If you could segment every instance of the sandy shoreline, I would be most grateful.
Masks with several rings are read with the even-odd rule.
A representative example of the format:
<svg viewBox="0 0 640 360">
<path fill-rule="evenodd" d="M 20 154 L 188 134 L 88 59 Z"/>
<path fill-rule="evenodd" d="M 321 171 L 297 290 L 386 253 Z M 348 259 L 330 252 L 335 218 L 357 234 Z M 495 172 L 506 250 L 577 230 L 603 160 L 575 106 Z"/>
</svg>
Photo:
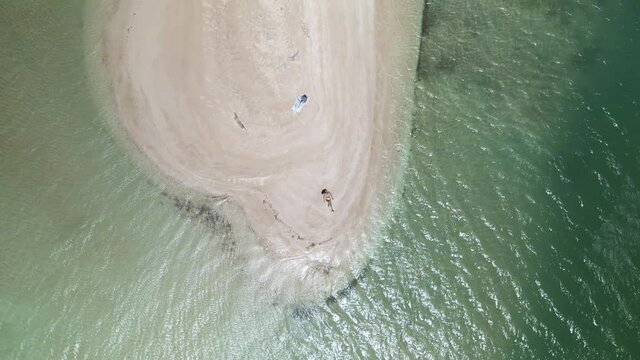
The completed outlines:
<svg viewBox="0 0 640 360">
<path fill-rule="evenodd" d="M 274 1 L 242 2 L 213 1 L 117 0 L 105 27 L 103 51 L 119 117 L 130 139 L 163 172 L 185 186 L 204 193 L 225 196 L 241 207 L 259 243 L 275 261 L 295 262 L 299 278 L 312 283 L 338 269 L 346 270 L 362 248 L 376 201 L 385 200 L 399 157 L 396 149 L 410 97 L 417 56 L 422 2 L 405 0 L 398 2 L 320 2 Z M 300 114 L 290 111 L 296 97 L 304 93 L 310 99 Z M 320 190 L 329 188 L 335 199 L 332 213 L 323 202 Z"/>
</svg>

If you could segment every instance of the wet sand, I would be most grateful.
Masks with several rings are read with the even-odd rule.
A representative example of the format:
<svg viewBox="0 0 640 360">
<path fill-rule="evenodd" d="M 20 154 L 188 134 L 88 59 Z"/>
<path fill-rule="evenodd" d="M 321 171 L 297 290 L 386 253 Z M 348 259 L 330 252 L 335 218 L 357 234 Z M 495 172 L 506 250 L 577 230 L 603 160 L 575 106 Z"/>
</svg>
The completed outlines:
<svg viewBox="0 0 640 360">
<path fill-rule="evenodd" d="M 411 97 L 411 86 L 416 66 L 421 7 L 420 1 L 354 1 L 344 2 L 266 1 L 250 2 L 212 1 L 122 0 L 115 2 L 104 31 L 104 57 L 121 125 L 132 142 L 165 174 L 184 186 L 203 193 L 225 197 L 241 208 L 257 240 L 272 260 L 283 262 L 297 278 L 312 283 L 338 269 L 348 270 L 350 263 L 357 258 L 373 228 L 377 202 L 389 201 L 401 156 L 395 147 L 402 141 Z M 299 114 L 290 110 L 297 96 L 307 94 L 308 103 Z M 333 194 L 333 213 L 323 201 L 321 190 L 326 188 Z"/>
</svg>

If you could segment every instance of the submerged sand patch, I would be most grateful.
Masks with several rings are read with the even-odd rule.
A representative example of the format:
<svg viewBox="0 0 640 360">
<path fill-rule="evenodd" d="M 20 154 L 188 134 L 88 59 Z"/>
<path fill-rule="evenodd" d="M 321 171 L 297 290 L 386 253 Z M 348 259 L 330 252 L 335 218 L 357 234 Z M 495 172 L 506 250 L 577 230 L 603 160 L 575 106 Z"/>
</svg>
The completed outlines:
<svg viewBox="0 0 640 360">
<path fill-rule="evenodd" d="M 104 54 L 119 118 L 129 138 L 163 172 L 181 184 L 204 193 L 226 197 L 240 206 L 257 240 L 272 261 L 285 264 L 291 275 L 314 289 L 335 270 L 344 275 L 365 244 L 377 200 L 388 201 L 399 157 L 396 147 L 403 134 L 416 62 L 422 4 L 418 1 L 215 1 L 121 0 L 115 3 L 104 32 Z M 299 114 L 290 110 L 297 95 L 308 94 L 308 103 Z M 333 193 L 335 213 L 322 202 L 321 190 L 327 188 Z"/>
</svg>

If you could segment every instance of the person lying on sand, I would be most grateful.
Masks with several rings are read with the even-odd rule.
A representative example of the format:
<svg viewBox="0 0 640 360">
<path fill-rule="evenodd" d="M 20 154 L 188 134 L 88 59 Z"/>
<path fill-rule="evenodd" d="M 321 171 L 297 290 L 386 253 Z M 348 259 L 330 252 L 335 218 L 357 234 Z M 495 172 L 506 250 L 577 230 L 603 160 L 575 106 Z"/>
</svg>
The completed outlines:
<svg viewBox="0 0 640 360">
<path fill-rule="evenodd" d="M 321 192 L 322 196 L 323 194 L 323 199 L 327 204 L 333 213 L 334 212 L 333 205 L 332 207 L 332 202 L 333 198 L 331 193 L 326 189 L 323 189 Z"/>
</svg>

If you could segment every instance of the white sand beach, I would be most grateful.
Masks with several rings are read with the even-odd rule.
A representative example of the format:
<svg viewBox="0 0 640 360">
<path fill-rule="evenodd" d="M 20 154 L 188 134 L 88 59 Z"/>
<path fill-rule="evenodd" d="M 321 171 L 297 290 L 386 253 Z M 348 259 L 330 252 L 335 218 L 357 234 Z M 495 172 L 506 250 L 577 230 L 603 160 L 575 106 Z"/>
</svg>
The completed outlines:
<svg viewBox="0 0 640 360">
<path fill-rule="evenodd" d="M 285 0 L 237 1 L 215 0 L 187 1 L 149 0 L 116 0 L 105 27 L 104 58 L 120 120 L 130 140 L 164 173 L 190 189 L 226 197 L 241 207 L 259 244 L 274 261 L 295 261 L 299 279 L 315 279 L 310 273 L 328 276 L 333 268 L 347 269 L 366 242 L 376 202 L 386 201 L 400 160 L 396 147 L 403 134 L 416 63 L 422 5 L 420 1 L 297 1 Z M 290 110 L 297 96 L 307 94 L 308 102 L 299 114 Z M 321 190 L 327 188 L 333 195 L 333 213 L 322 200 Z"/>
</svg>

